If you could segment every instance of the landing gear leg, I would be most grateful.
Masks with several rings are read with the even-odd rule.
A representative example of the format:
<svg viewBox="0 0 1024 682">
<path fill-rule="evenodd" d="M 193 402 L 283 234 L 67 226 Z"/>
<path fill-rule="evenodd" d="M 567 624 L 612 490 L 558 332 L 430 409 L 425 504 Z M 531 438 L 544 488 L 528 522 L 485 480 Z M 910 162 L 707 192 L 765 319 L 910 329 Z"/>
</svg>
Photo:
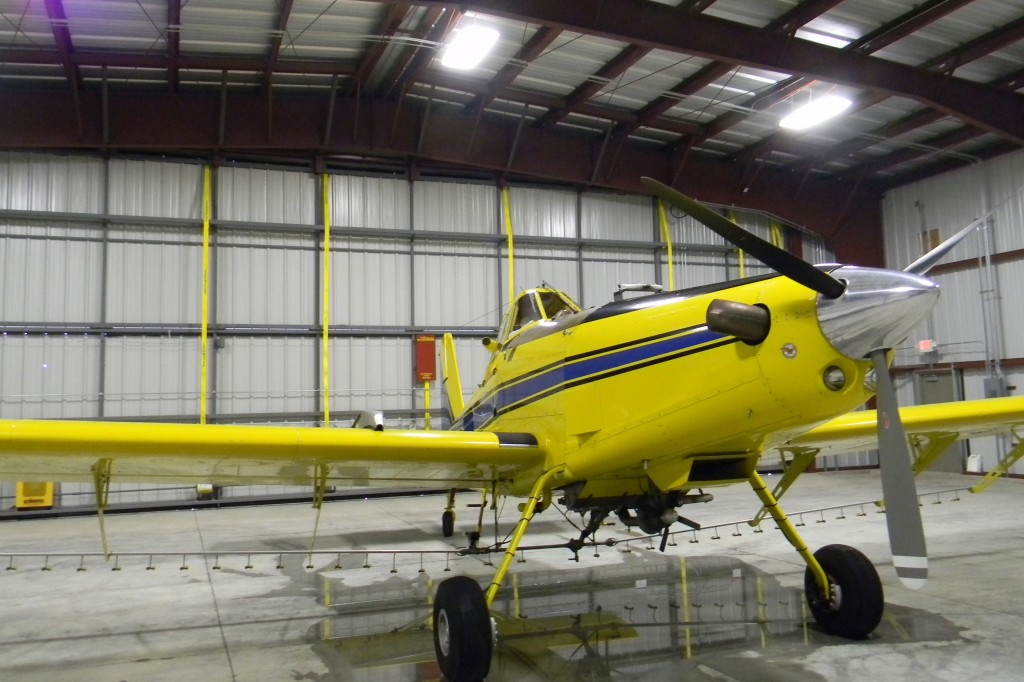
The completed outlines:
<svg viewBox="0 0 1024 682">
<path fill-rule="evenodd" d="M 456 489 L 451 489 L 448 494 L 447 503 L 445 510 L 442 515 L 442 531 L 443 537 L 447 538 L 452 537 L 454 533 L 455 516 L 454 512 Z"/>
<path fill-rule="evenodd" d="M 475 580 L 462 576 L 447 579 L 440 584 L 436 594 L 433 617 L 435 651 L 440 668 L 448 682 L 475 682 L 484 678 L 489 670 L 496 634 L 494 623 L 490 617 L 489 610 L 510 567 L 522 538 L 551 479 L 563 469 L 557 468 L 544 473 L 535 483 L 527 501 L 523 506 L 521 516 L 505 550 L 503 558 L 488 589 L 484 592 Z"/>
<path fill-rule="evenodd" d="M 805 592 L 810 610 L 818 624 L 826 633 L 853 639 L 862 639 L 868 636 L 880 622 L 884 606 L 884 598 L 880 580 L 875 568 L 863 554 L 853 548 L 841 545 L 828 545 L 812 555 L 804 542 L 779 506 L 778 502 L 756 471 L 751 474 L 750 483 L 767 511 L 776 522 L 783 534 L 808 565 L 805 572 Z"/>
</svg>

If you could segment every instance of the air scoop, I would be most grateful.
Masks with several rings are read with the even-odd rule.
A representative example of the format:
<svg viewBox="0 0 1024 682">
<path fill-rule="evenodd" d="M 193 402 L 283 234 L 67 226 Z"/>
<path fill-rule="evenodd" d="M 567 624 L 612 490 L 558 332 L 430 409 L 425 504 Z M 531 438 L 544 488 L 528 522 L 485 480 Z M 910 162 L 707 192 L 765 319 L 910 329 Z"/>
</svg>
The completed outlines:
<svg viewBox="0 0 1024 682">
<path fill-rule="evenodd" d="M 912 329 L 930 313 L 938 298 L 939 286 L 931 280 L 908 272 L 847 266 L 832 271 L 832 276 L 845 282 L 846 286 L 842 295 L 833 299 L 819 297 L 817 311 L 820 327 L 831 345 L 845 356 L 855 359 L 867 358 L 874 350 L 891 350 L 904 340 Z"/>
</svg>

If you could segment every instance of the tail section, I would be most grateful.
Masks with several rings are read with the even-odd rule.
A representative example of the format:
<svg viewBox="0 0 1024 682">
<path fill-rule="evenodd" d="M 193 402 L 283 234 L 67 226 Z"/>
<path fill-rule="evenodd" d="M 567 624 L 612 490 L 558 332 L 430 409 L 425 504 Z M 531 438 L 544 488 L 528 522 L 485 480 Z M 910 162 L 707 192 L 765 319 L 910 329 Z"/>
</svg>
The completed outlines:
<svg viewBox="0 0 1024 682">
<path fill-rule="evenodd" d="M 457 419 L 463 412 L 465 408 L 461 384 L 456 357 L 453 336 L 449 333 L 443 334 L 442 381 L 444 387 L 449 409 L 453 420 Z"/>
</svg>

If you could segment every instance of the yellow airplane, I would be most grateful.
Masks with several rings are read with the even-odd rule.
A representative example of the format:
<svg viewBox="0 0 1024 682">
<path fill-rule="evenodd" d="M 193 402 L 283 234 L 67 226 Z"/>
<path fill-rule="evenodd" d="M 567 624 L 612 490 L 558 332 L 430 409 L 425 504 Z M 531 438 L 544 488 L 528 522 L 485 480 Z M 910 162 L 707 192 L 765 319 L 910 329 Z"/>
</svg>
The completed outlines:
<svg viewBox="0 0 1024 682">
<path fill-rule="evenodd" d="M 1024 424 L 1024 397 L 899 408 L 888 368 L 889 353 L 934 306 L 939 288 L 923 275 L 970 230 L 965 229 L 902 271 L 810 264 L 774 246 L 670 188 L 645 177 L 644 186 L 779 273 L 715 285 L 643 296 L 583 311 L 562 292 L 544 287 L 521 292 L 506 314 L 497 339 L 484 341 L 492 356 L 481 385 L 464 406 L 451 335 L 444 336 L 445 389 L 455 420 L 451 431 L 289 428 L 249 426 L 33 421 L 0 421 L 0 478 L 26 481 L 93 480 L 101 510 L 111 481 L 301 484 L 314 485 L 316 500 L 331 485 L 479 488 L 495 496 L 525 496 L 516 528 L 504 545 L 490 549 L 505 553 L 487 590 L 468 577 L 453 577 L 438 585 L 433 614 L 435 651 L 443 674 L 452 682 L 483 679 L 489 670 L 496 632 L 489 611 L 530 522 L 553 498 L 570 510 L 589 515 L 587 528 L 567 547 L 578 550 L 609 514 L 665 540 L 676 523 L 697 526 L 677 513 L 680 506 L 711 501 L 714 487 L 746 482 L 806 563 L 805 590 L 811 613 L 825 632 L 851 638 L 867 637 L 882 619 L 883 595 L 879 576 L 864 554 L 844 545 L 829 545 L 812 554 L 801 538 L 756 470 L 762 456 L 783 452 L 834 452 L 879 447 L 886 515 L 896 572 L 907 585 L 919 588 L 928 576 L 926 551 L 907 438 L 947 444 L 956 439 L 1008 432 Z M 444 535 L 452 534 L 452 497 L 442 519 Z M 847 415 L 876 395 L 879 410 Z"/>
</svg>

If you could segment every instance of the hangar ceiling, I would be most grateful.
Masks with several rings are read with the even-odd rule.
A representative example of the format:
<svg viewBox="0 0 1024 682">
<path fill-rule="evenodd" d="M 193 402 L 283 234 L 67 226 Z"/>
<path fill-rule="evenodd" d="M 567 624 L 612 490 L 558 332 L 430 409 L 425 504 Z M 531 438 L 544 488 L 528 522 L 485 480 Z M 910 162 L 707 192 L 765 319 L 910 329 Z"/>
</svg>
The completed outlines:
<svg viewBox="0 0 1024 682">
<path fill-rule="evenodd" d="M 314 169 L 473 174 L 639 191 L 638 176 L 650 174 L 706 201 L 767 210 L 833 238 L 877 232 L 878 199 L 885 189 L 1024 147 L 1024 7 L 1016 0 L 613 0 L 543 0 L 385 3 L 354 0 L 0 0 L 0 149 L 191 155 L 218 163 L 245 161 L 298 163 Z M 435 58 L 449 33 L 471 23 L 487 24 L 501 32 L 496 49 L 473 71 L 448 70 Z M 799 105 L 831 93 L 847 95 L 854 104 L 843 116 L 807 132 L 782 131 L 778 120 Z"/>
</svg>

